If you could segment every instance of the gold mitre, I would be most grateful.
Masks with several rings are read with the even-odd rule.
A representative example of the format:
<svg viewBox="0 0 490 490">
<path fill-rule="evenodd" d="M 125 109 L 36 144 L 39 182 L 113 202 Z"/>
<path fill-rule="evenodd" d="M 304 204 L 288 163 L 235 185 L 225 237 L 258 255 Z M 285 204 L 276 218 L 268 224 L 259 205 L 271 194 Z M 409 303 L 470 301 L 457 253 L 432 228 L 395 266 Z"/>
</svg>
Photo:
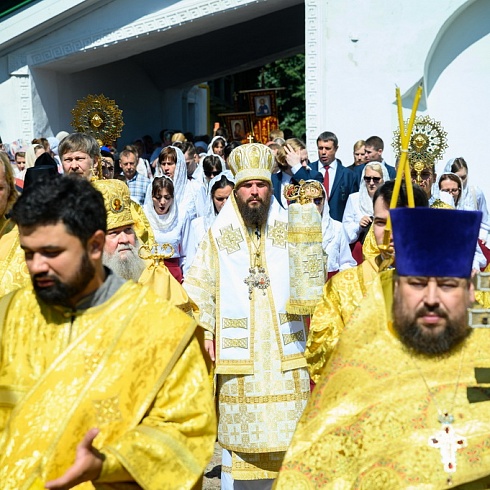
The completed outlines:
<svg viewBox="0 0 490 490">
<path fill-rule="evenodd" d="M 229 156 L 228 163 L 232 172 L 235 177 L 235 187 L 239 187 L 241 183 L 251 180 L 262 180 L 271 184 L 271 172 L 274 162 L 274 157 L 272 151 L 266 145 L 256 143 L 242 145 L 234 149 Z"/>
<path fill-rule="evenodd" d="M 441 123 L 432 119 L 428 116 L 415 118 L 408 149 L 408 160 L 411 171 L 415 171 L 417 183 L 421 182 L 421 174 L 425 169 L 434 172 L 436 162 L 442 158 L 447 147 L 447 134 L 442 127 Z M 395 150 L 398 159 L 401 153 L 400 131 L 399 129 L 394 132 L 394 137 L 392 146 Z"/>
<path fill-rule="evenodd" d="M 122 110 L 119 109 L 114 100 L 110 100 L 101 94 L 99 95 L 89 95 L 85 98 L 77 101 L 75 108 L 71 111 L 73 118 L 71 125 L 78 132 L 89 134 L 95 138 L 100 146 L 107 145 L 112 145 L 120 137 L 124 123 L 122 117 Z"/>
<path fill-rule="evenodd" d="M 126 183 L 122 181 L 114 179 L 110 179 L 108 180 L 101 180 L 93 182 L 94 187 L 102 193 L 107 214 L 107 229 L 110 230 L 124 226 L 134 225 L 134 220 L 131 213 L 131 202 L 129 189 Z"/>
</svg>

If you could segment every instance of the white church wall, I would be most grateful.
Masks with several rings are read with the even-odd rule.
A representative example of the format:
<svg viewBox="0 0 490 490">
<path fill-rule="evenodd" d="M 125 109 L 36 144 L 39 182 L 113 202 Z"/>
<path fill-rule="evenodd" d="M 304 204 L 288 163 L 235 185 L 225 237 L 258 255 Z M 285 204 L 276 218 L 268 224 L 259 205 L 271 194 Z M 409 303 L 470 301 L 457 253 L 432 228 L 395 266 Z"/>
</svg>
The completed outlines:
<svg viewBox="0 0 490 490">
<path fill-rule="evenodd" d="M 488 55 L 490 51 L 490 36 L 487 36 L 462 54 L 444 71 L 430 96 L 429 102 L 431 110 L 431 115 L 441 121 L 448 134 L 449 147 L 446 153 L 445 161 L 453 157 L 460 156 L 464 157 L 469 166 L 471 181 L 481 187 L 490 200 L 490 180 L 488 176 L 489 158 L 487 154 L 488 132 L 488 114 L 490 114 L 490 97 L 488 97 L 488 88 L 490 84 L 490 67 Z"/>
<path fill-rule="evenodd" d="M 435 3 L 418 0 L 407 2 L 384 0 L 347 0 L 340 2 L 329 0 L 306 0 L 306 38 L 305 47 L 307 67 L 306 82 L 307 130 L 308 147 L 310 158 L 317 159 L 316 148 L 316 138 L 322 131 L 329 130 L 337 134 L 340 146 L 338 155 L 345 165 L 352 164 L 352 146 L 358 140 L 374 135 L 380 136 L 385 141 L 385 157 L 388 163 L 395 163 L 391 144 L 394 130 L 398 127 L 395 100 L 395 86 L 400 86 L 403 97 L 405 120 L 409 117 L 414 92 L 413 88 L 423 77 L 425 60 L 438 31 L 447 19 L 465 2 L 461 0 L 450 0 Z M 419 114 L 424 114 L 426 103 L 422 99 Z"/>
<path fill-rule="evenodd" d="M 59 98 L 58 88 L 63 86 L 61 78 L 65 78 L 52 71 L 39 69 L 33 69 L 31 72 L 31 83 L 33 116 L 33 136 L 37 137 L 55 135 L 60 131 L 66 129 L 60 126 L 59 115 L 69 109 L 65 106 L 60 108 L 59 104 L 63 99 Z"/>
<path fill-rule="evenodd" d="M 440 121 L 448 135 L 448 147 L 443 161 L 447 162 L 450 158 L 461 156 L 468 162 L 470 182 L 483 190 L 488 200 L 490 200 L 490 178 L 488 178 L 488 157 L 486 153 L 486 143 L 488 139 L 488 115 L 490 111 L 490 98 L 487 93 L 490 82 L 490 24 L 479 20 L 490 19 L 490 3 L 484 0 L 480 0 L 469 5 L 454 18 L 449 21 L 428 60 L 426 68 L 426 76 L 428 87 L 428 113 L 435 119 Z"/>
</svg>

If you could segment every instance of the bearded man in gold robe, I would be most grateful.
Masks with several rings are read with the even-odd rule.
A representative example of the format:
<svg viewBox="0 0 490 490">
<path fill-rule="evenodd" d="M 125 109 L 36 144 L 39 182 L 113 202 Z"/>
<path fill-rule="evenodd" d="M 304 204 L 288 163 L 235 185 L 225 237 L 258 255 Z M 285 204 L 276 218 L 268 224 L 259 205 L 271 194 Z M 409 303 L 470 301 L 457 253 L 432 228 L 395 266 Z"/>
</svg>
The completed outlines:
<svg viewBox="0 0 490 490">
<path fill-rule="evenodd" d="M 397 266 L 380 274 L 346 326 L 315 388 L 289 448 L 275 486 L 279 489 L 360 489 L 395 490 L 399 489 L 488 488 L 490 471 L 490 399 L 487 386 L 490 381 L 490 333 L 487 328 L 471 328 L 466 315 L 474 300 L 474 287 L 470 278 L 481 218 L 481 212 L 423 208 L 402 208 L 390 210 Z"/>
<path fill-rule="evenodd" d="M 194 336 L 195 322 L 187 315 L 142 286 L 123 280 L 101 264 L 107 226 L 103 197 L 87 180 L 68 176 L 38 182 L 25 191 L 13 208 L 12 217 L 18 226 L 21 244 L 33 286 L 13 291 L 0 300 L 0 485 L 2 489 L 78 488 L 129 489 L 195 488 L 213 452 L 216 433 L 214 407 L 205 364 Z"/>
<path fill-rule="evenodd" d="M 150 247 L 144 247 L 145 259 L 140 256 L 140 249 L 141 243 L 137 236 L 134 228 L 135 223 L 129 189 L 125 182 L 113 179 L 93 181 L 94 187 L 102 193 L 107 214 L 107 231 L 103 257 L 103 264 L 112 270 L 123 279 L 135 281 L 143 285 L 147 285 L 158 295 L 169 301 L 183 311 L 198 316 L 197 307 L 188 296 L 182 286 L 172 275 L 164 264 L 162 258 L 152 256 Z"/>
<path fill-rule="evenodd" d="M 219 413 L 219 442 L 223 449 L 222 474 L 221 481 L 223 489 L 255 488 L 270 489 L 309 395 L 309 379 L 303 354 L 306 338 L 306 323 L 303 315 L 287 313 L 286 306 L 290 296 L 290 277 L 288 249 L 288 218 L 273 196 L 270 171 L 274 161 L 272 153 L 264 144 L 245 144 L 233 150 L 228 161 L 236 180 L 234 191 L 221 211 L 201 244 L 184 282 L 185 289 L 200 309 L 200 324 L 205 330 L 206 346 L 216 370 Z"/>
</svg>

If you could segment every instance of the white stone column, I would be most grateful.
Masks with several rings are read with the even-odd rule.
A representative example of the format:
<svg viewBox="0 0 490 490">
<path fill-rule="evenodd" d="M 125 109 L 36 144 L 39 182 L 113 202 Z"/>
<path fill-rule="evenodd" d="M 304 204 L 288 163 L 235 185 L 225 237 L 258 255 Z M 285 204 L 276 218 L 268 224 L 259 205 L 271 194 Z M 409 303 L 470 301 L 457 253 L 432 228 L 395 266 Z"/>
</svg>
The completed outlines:
<svg viewBox="0 0 490 490">
<path fill-rule="evenodd" d="M 26 143 L 31 141 L 33 137 L 33 121 L 32 94 L 31 79 L 25 56 L 14 56 L 8 55 L 8 69 L 10 77 L 9 83 L 14 96 L 11 102 L 5 101 L 6 107 L 4 106 L 5 112 L 8 113 L 11 121 L 10 127 L 14 126 L 17 129 L 14 138 L 22 138 Z M 13 104 L 10 110 L 6 108 Z"/>
<path fill-rule="evenodd" d="M 327 28 L 327 0 L 305 0 L 305 90 L 307 146 L 310 162 L 318 159 L 316 147 L 316 139 L 321 132 L 327 130 L 323 126 L 325 121 L 324 112 L 327 105 L 327 92 L 325 88 Z"/>
</svg>

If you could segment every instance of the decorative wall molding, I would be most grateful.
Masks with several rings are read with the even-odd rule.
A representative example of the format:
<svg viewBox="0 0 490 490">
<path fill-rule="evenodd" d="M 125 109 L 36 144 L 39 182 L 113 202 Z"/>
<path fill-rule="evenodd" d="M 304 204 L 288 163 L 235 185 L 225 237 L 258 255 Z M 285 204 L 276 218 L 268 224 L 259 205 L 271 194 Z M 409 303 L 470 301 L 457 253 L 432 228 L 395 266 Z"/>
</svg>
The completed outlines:
<svg viewBox="0 0 490 490">
<path fill-rule="evenodd" d="M 103 29 L 86 37 L 66 40 L 59 44 L 40 47 L 29 53 L 29 65 L 41 65 L 80 52 L 104 48 L 117 43 L 130 41 L 139 37 L 176 28 L 211 15 L 220 14 L 228 10 L 241 8 L 250 4 L 262 3 L 267 0 L 257 0 L 253 1 L 247 0 L 207 0 L 188 3 L 184 6 L 179 3 L 149 15 L 140 18 L 134 22 L 114 30 L 110 28 Z"/>
<path fill-rule="evenodd" d="M 29 74 L 26 76 L 19 76 L 14 78 L 15 88 L 18 95 L 20 115 L 20 121 L 21 133 L 20 137 L 27 141 L 31 141 L 33 137 L 33 116 L 32 99 L 31 80 Z"/>
<path fill-rule="evenodd" d="M 93 35 L 82 39 L 78 39 L 65 41 L 60 45 L 55 45 L 48 47 L 44 47 L 30 53 L 29 60 L 29 65 L 35 66 L 44 64 L 79 52 L 97 48 L 96 43 L 101 39 L 97 36 Z"/>
<path fill-rule="evenodd" d="M 327 107 L 324 83 L 326 48 L 326 17 L 327 3 L 323 0 L 305 0 L 305 65 L 306 69 L 305 78 L 306 129 L 308 154 L 311 161 L 316 161 L 318 158 L 316 148 L 316 140 L 319 134 L 326 129 L 322 127 L 323 114 Z"/>
</svg>

